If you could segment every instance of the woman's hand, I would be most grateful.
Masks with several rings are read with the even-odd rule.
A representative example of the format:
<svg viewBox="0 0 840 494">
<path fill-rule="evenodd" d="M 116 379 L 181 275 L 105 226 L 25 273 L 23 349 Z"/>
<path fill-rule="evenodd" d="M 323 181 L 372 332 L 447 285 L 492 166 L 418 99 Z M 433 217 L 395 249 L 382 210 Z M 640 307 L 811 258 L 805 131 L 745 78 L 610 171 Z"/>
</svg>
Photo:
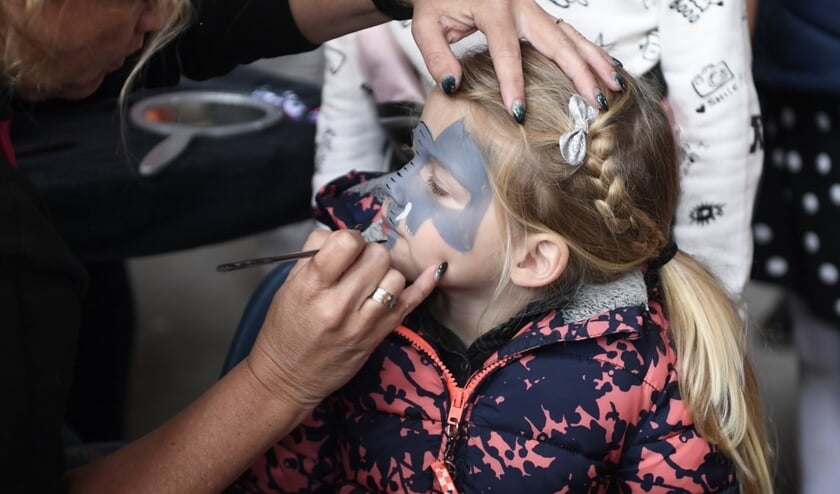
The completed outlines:
<svg viewBox="0 0 840 494">
<path fill-rule="evenodd" d="M 273 395 L 306 413 L 355 375 L 373 350 L 402 320 L 405 316 L 425 299 L 435 287 L 435 267 L 431 267 L 407 288 L 403 275 L 390 267 L 390 255 L 382 245 L 364 242 L 357 231 L 346 230 L 336 232 L 318 231 L 311 233 L 303 249 L 321 248 L 310 260 L 299 261 L 275 296 L 253 350 L 246 360 L 254 375 Z M 392 309 L 370 297 L 379 287 L 396 297 L 396 304 Z"/>
<path fill-rule="evenodd" d="M 519 39 L 525 38 L 542 53 L 552 59 L 573 80 L 578 91 L 595 108 L 602 107 L 595 96 L 599 86 L 596 80 L 596 74 L 607 88 L 617 91 L 622 89 L 613 78 L 614 61 L 606 52 L 586 39 L 570 25 L 551 16 L 532 0 L 414 0 L 413 34 L 431 74 L 446 92 L 452 92 L 460 81 L 461 68 L 449 45 L 478 30 L 484 33 L 488 41 L 489 50 L 495 65 L 504 103 L 516 118 L 516 104 L 521 103 L 524 112 L 525 98 Z"/>
</svg>

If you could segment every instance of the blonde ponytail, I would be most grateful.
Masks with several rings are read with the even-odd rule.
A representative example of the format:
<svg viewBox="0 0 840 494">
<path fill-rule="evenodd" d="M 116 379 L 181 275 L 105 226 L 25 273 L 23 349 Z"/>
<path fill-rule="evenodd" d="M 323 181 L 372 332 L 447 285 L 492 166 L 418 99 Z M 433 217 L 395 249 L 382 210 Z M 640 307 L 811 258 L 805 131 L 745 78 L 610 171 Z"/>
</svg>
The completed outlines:
<svg viewBox="0 0 840 494">
<path fill-rule="evenodd" d="M 766 450 L 766 437 L 757 381 L 747 353 L 746 335 L 743 323 L 735 305 L 714 277 L 696 261 L 685 253 L 678 252 L 672 260 L 659 269 L 668 316 L 677 348 L 681 395 L 691 411 L 699 433 L 735 462 L 742 491 L 746 494 L 767 494 L 773 492 L 772 477 L 769 471 Z"/>
</svg>

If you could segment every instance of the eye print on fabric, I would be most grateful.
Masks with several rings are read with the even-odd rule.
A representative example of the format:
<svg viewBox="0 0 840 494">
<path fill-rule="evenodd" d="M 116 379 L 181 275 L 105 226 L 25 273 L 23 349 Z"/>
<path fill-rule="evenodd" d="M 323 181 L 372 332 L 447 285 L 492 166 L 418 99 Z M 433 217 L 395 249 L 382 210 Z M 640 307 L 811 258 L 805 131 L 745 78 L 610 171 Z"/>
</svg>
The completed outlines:
<svg viewBox="0 0 840 494">
<path fill-rule="evenodd" d="M 400 224 L 408 235 L 415 235 L 421 225 L 428 221 L 432 223 L 446 243 L 454 249 L 464 252 L 472 249 L 478 229 L 491 201 L 492 193 L 483 159 L 477 146 L 466 131 L 463 120 L 458 120 L 448 127 L 435 140 L 425 123 L 421 123 L 413 130 L 415 157 L 400 170 L 390 175 L 385 183 L 386 193 L 389 200 L 386 222 L 391 230 L 397 230 Z M 454 207 L 447 200 L 447 190 L 436 181 L 434 171 L 438 169 L 443 170 L 469 194 L 469 200 L 461 207 Z M 394 241 L 395 231 L 389 231 L 390 241 Z"/>
<path fill-rule="evenodd" d="M 692 222 L 702 226 L 716 220 L 718 217 L 723 215 L 724 204 L 717 204 L 701 203 L 693 208 L 689 216 Z"/>
</svg>

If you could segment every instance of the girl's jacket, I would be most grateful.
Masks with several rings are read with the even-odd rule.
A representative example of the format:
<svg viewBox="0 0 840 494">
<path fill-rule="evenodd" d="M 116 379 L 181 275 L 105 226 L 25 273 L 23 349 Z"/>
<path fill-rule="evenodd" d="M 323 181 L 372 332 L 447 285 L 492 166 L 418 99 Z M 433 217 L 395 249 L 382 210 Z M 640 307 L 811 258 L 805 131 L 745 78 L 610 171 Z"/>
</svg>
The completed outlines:
<svg viewBox="0 0 840 494">
<path fill-rule="evenodd" d="M 274 446 L 230 489 L 234 492 L 388 492 L 605 493 L 738 492 L 732 463 L 699 435 L 679 393 L 674 346 L 663 311 L 655 274 L 636 272 L 608 285 L 584 287 L 573 297 L 550 304 L 532 304 L 519 316 L 507 339 L 479 339 L 474 345 L 492 346 L 460 385 L 442 357 L 451 350 L 438 333 L 446 330 L 424 318 L 411 316 L 376 349 L 360 372 L 347 385 L 323 402 L 299 428 Z M 347 188 L 366 177 L 352 173 L 321 190 L 319 219 L 336 227 L 369 223 L 378 210 L 378 203 Z"/>
</svg>

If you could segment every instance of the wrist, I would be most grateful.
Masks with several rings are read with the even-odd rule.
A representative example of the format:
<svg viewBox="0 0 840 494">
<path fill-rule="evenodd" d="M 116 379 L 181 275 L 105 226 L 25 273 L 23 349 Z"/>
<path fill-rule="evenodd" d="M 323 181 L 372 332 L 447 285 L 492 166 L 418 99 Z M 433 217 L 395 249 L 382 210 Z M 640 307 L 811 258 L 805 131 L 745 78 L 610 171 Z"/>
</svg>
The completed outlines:
<svg viewBox="0 0 840 494">
<path fill-rule="evenodd" d="M 305 399 L 304 394 L 299 391 L 301 386 L 292 379 L 285 375 L 284 370 L 273 360 L 257 351 L 254 351 L 239 364 L 247 376 L 253 390 L 263 397 L 262 402 L 269 408 L 273 408 L 277 412 L 296 417 L 292 420 L 296 424 L 311 412 L 321 400 L 315 399 Z"/>
<path fill-rule="evenodd" d="M 394 20 L 410 20 L 413 15 L 413 4 L 408 0 L 372 0 L 373 3 L 377 10 L 388 17 Z"/>
</svg>

